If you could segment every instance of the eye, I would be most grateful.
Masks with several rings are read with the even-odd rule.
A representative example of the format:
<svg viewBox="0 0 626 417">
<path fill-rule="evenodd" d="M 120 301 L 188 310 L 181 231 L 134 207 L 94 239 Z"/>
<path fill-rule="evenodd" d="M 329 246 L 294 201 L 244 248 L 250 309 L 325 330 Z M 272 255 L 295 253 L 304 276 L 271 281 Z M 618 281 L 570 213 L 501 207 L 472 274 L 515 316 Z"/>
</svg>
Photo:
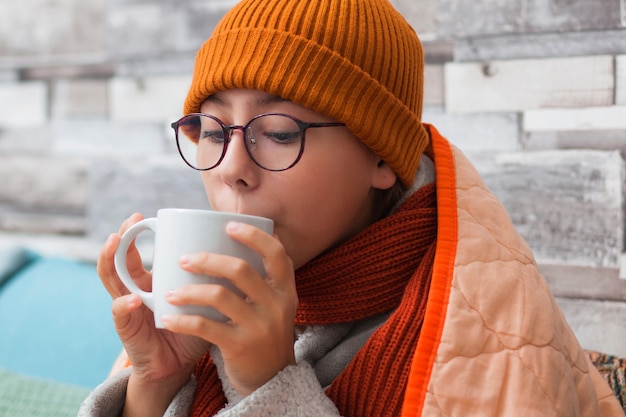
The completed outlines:
<svg viewBox="0 0 626 417">
<path fill-rule="evenodd" d="M 200 139 L 202 140 L 206 140 L 212 142 L 223 142 L 224 140 L 224 134 L 223 130 L 219 129 L 221 130 L 204 130 L 201 132 Z"/>
<path fill-rule="evenodd" d="M 279 131 L 267 131 L 262 134 L 264 139 L 270 140 L 278 144 L 290 144 L 299 141 L 301 137 L 300 131 L 287 131 L 283 132 Z"/>
</svg>

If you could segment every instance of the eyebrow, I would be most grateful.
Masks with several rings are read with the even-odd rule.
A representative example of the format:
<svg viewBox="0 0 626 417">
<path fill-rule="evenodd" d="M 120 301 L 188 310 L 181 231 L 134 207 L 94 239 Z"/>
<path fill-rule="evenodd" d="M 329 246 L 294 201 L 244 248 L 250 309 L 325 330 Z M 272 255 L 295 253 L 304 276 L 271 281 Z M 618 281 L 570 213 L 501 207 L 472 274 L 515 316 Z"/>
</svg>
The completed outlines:
<svg viewBox="0 0 626 417">
<path fill-rule="evenodd" d="M 257 105 L 264 105 L 285 102 L 291 102 L 291 100 L 282 97 L 278 95 L 272 95 L 268 94 L 263 97 L 257 100 Z M 208 96 L 205 101 L 209 101 L 221 105 L 226 105 L 226 103 L 215 94 Z"/>
<path fill-rule="evenodd" d="M 278 103 L 283 102 L 291 102 L 291 100 L 286 99 L 278 95 L 267 95 L 257 101 L 257 104 L 261 105 Z"/>
</svg>

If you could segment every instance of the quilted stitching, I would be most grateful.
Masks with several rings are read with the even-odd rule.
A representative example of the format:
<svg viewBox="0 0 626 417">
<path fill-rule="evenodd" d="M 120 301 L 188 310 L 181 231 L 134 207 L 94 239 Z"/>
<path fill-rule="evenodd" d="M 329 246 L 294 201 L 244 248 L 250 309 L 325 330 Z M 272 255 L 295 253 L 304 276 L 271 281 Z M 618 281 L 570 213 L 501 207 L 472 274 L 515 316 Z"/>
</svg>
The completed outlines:
<svg viewBox="0 0 626 417">
<path fill-rule="evenodd" d="M 477 172 L 460 152 L 452 148 L 456 167 L 456 194 L 458 206 L 458 246 L 445 326 L 437 354 L 422 412 L 423 416 L 465 416 L 469 415 L 502 416 L 522 415 L 527 416 L 600 416 L 597 397 L 604 398 L 605 391 L 596 393 L 588 361 L 538 270 L 528 246 L 514 228 L 505 210 L 480 179 Z M 614 411 L 613 403 L 607 406 Z"/>
</svg>

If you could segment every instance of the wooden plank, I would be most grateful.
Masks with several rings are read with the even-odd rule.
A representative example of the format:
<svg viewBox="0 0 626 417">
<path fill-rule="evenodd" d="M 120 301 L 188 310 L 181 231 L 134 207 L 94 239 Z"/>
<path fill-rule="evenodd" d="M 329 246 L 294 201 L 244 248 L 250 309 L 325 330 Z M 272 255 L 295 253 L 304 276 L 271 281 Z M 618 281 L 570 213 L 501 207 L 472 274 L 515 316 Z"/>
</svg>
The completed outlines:
<svg viewBox="0 0 626 417">
<path fill-rule="evenodd" d="M 183 76 L 153 76 L 142 78 L 113 78 L 109 83 L 110 116 L 112 121 L 137 122 L 171 122 L 182 115 L 184 99 L 191 83 L 191 75 Z"/>
<path fill-rule="evenodd" d="M 8 156 L 2 155 L 0 159 L 0 200 L 3 204 L 24 209 L 24 211 L 32 211 L 44 208 L 61 211 L 83 211 L 88 197 L 88 181 L 90 162 L 81 157 L 22 156 L 12 155 Z"/>
<path fill-rule="evenodd" d="M 626 105 L 626 55 L 621 55 L 616 57 L 616 96 L 615 101 L 617 105 Z"/>
<path fill-rule="evenodd" d="M 609 106 L 607 107 L 594 107 L 574 109 L 551 109 L 529 110 L 525 111 L 523 117 L 523 129 L 527 132 L 577 131 L 604 130 L 626 130 L 626 106 Z"/>
<path fill-rule="evenodd" d="M 541 108 L 605 106 L 612 105 L 614 98 L 614 58 L 608 56 L 599 56 L 529 60 L 496 61 L 484 63 L 449 63 L 445 65 L 445 85 L 447 111 L 454 112 L 520 111 Z"/>
<path fill-rule="evenodd" d="M 552 264 L 539 264 L 539 269 L 544 276 L 553 294 L 558 297 L 598 300 L 626 301 L 626 279 L 619 279 L 619 269 L 614 268 L 594 267 L 576 265 Z"/>
<path fill-rule="evenodd" d="M 13 232 L 37 234 L 81 235 L 86 232 L 86 226 L 84 213 L 70 213 L 66 212 L 58 213 L 48 213 L 42 212 L 26 213 L 22 211 L 10 211 L 0 210 L 0 230 Z"/>
<path fill-rule="evenodd" d="M 141 165 L 133 160 L 124 159 L 100 161 L 91 171 L 90 186 L 90 197 L 87 210 L 88 234 L 91 238 L 103 241 L 111 233 L 118 229 L 122 221 L 135 212 L 140 212 L 146 216 L 154 216 L 159 208 L 176 207 L 210 209 L 201 180 L 200 174 L 186 166 L 178 155 L 160 156 L 152 156 L 141 158 Z"/>
<path fill-rule="evenodd" d="M 524 150 L 570 149 L 589 149 L 613 151 L 614 150 L 620 150 L 622 155 L 626 155 L 626 135 L 624 130 L 591 130 L 587 131 L 536 131 L 524 132 L 522 142 Z"/>
<path fill-rule="evenodd" d="M 2 56 L 32 56 L 37 55 L 44 56 L 49 63 L 51 56 L 88 54 L 93 53 L 104 52 L 106 35 L 108 11 L 106 0 L 56 0 L 52 2 L 6 1 L 0 2 L 0 37 L 2 41 Z"/>
<path fill-rule="evenodd" d="M 57 155 L 70 155 L 93 158 L 120 158 L 138 160 L 154 155 L 165 154 L 177 154 L 173 130 L 164 123 L 135 123 L 113 122 L 101 119 L 75 118 L 56 121 L 48 131 L 47 138 L 50 142 L 51 152 Z"/>
<path fill-rule="evenodd" d="M 506 33 L 545 32 L 563 33 L 569 31 L 583 31 L 612 29 L 620 27 L 620 4 L 615 0 L 573 1 L 564 1 L 528 0 L 524 1 L 494 0 L 479 2 L 475 2 L 463 0 L 440 0 L 438 7 L 439 12 L 437 18 L 439 34 L 445 37 L 470 37 L 477 38 L 482 36 Z"/>
<path fill-rule="evenodd" d="M 82 78 L 91 79 L 95 78 L 100 79 L 109 78 L 115 74 L 115 65 L 110 63 L 100 64 L 102 63 L 94 64 L 89 63 L 80 65 L 67 63 L 65 65 L 47 66 L 37 66 L 29 68 L 24 68 L 20 73 L 21 79 L 26 80 L 51 80 L 61 78 Z"/>
<path fill-rule="evenodd" d="M 422 0 L 418 2 L 414 0 L 391 0 L 391 2 L 394 6 L 406 19 L 418 33 L 422 35 L 427 34 L 435 35 L 437 32 L 437 12 L 438 0 Z"/>
<path fill-rule="evenodd" d="M 36 252 L 42 256 L 53 257 L 62 257 L 62 258 L 79 260 L 95 264 L 104 240 L 94 241 L 80 235 L 27 233 L 6 233 L 0 231 L 0 252 L 7 249 L 24 248 Z"/>
<path fill-rule="evenodd" d="M 459 114 L 446 113 L 441 106 L 426 106 L 423 112 L 422 121 L 432 124 L 452 143 L 464 151 L 511 152 L 520 150 L 519 135 L 520 131 L 519 118 L 516 113 L 507 113 L 503 112 L 491 113 Z"/>
<path fill-rule="evenodd" d="M 487 185 L 502 202 L 510 215 L 512 222 L 534 251 L 535 258 L 542 264 L 553 264 L 611 268 L 619 268 L 621 254 L 623 250 L 623 231 L 624 215 L 622 207 L 624 200 L 623 192 L 624 162 L 618 151 L 565 150 L 561 151 L 541 151 L 475 155 L 471 158 Z"/>
<path fill-rule="evenodd" d="M 423 101 L 424 105 L 444 105 L 444 75 L 443 65 L 427 65 L 425 66 L 424 83 L 424 97 Z"/>
<path fill-rule="evenodd" d="M 42 125 L 47 121 L 48 107 L 47 103 L 48 91 L 47 83 L 37 81 L 35 82 L 9 83 L 0 85 L 0 126 L 15 127 L 30 127 Z"/>
<path fill-rule="evenodd" d="M 103 118 L 108 117 L 108 83 L 104 80 L 72 79 L 62 79 L 53 82 L 52 107 L 51 111 L 52 115 L 55 119 L 62 118 L 71 118 L 96 117 Z"/>
<path fill-rule="evenodd" d="M 519 59 L 532 59 L 562 57 L 571 57 L 593 55 L 614 55 L 623 54 L 626 49 L 626 37 L 622 28 L 612 30 L 605 30 L 564 32 L 499 34 L 487 37 L 457 38 L 455 43 L 454 54 L 455 61 L 462 62 L 482 62 L 496 60 Z"/>
<path fill-rule="evenodd" d="M 626 303 L 621 302 L 578 300 L 563 298 L 557 298 L 557 302 L 564 314 L 568 323 L 572 328 L 577 338 L 584 349 L 593 350 L 621 357 L 626 357 L 626 328 L 623 324 L 623 320 L 626 315 Z"/>
<path fill-rule="evenodd" d="M 88 182 L 90 162 L 82 158 L 75 158 L 16 156 L 0 156 L 0 226 L 0 230 L 8 230 L 18 232 L 74 234 L 85 233 L 85 210 L 88 197 Z"/>
</svg>

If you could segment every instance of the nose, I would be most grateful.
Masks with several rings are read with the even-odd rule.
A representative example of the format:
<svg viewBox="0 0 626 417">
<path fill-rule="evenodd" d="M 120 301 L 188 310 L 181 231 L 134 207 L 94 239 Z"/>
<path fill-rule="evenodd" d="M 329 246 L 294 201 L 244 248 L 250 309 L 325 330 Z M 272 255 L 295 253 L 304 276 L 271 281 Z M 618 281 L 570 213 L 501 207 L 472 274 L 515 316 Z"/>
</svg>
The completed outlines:
<svg viewBox="0 0 626 417">
<path fill-rule="evenodd" d="M 233 187 L 253 187 L 257 182 L 258 170 L 256 165 L 249 155 L 245 145 L 244 131 L 242 126 L 231 126 L 230 128 L 228 145 L 222 162 L 214 169 L 218 170 L 223 181 Z"/>
</svg>

